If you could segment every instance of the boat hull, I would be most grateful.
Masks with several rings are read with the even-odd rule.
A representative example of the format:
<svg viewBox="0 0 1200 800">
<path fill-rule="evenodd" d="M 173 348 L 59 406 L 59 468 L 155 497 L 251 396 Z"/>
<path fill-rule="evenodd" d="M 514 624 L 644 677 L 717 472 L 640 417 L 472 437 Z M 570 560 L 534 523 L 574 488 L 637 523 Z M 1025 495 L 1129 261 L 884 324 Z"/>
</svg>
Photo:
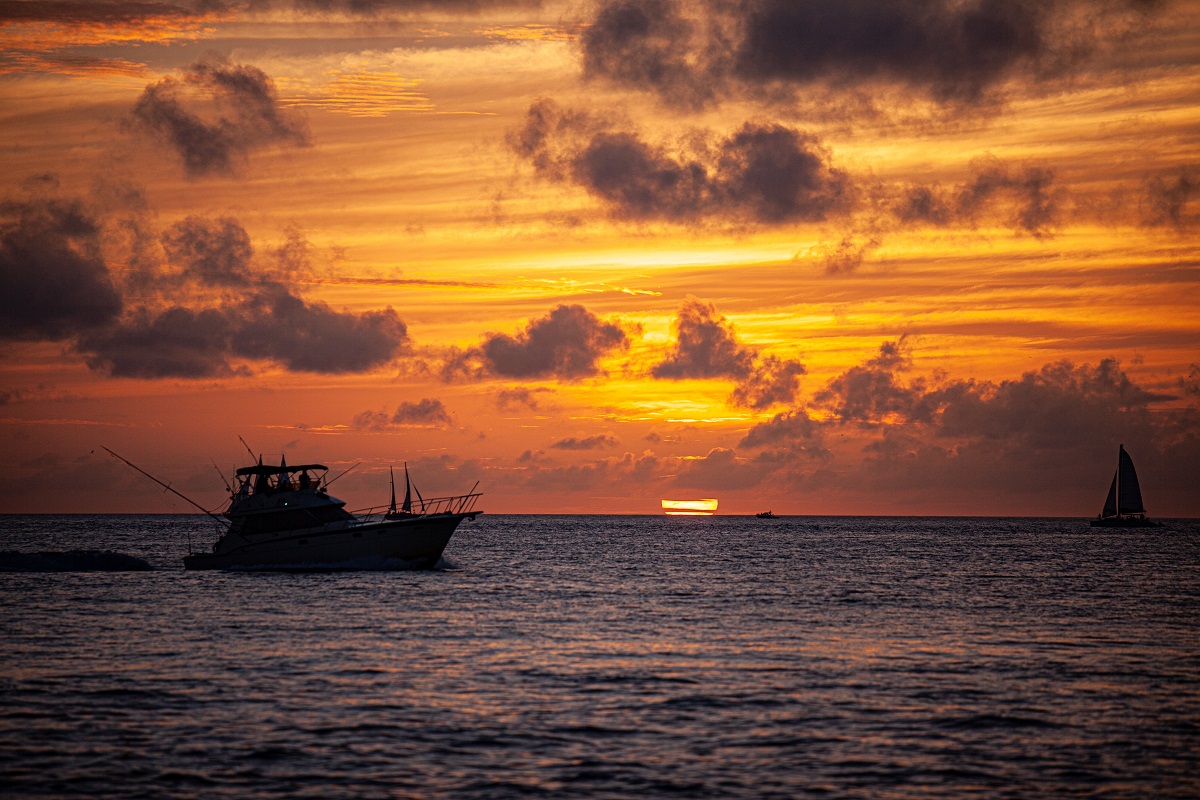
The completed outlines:
<svg viewBox="0 0 1200 800">
<path fill-rule="evenodd" d="M 1091 527 L 1106 528 L 1155 528 L 1162 527 L 1161 523 L 1154 522 L 1143 518 L 1126 518 L 1110 517 L 1112 518 L 1092 519 L 1090 523 Z"/>
<path fill-rule="evenodd" d="M 226 537 L 217 543 L 213 553 L 196 553 L 183 557 L 185 569 L 287 570 L 431 568 L 437 565 L 444 550 L 461 521 L 480 512 L 465 514 L 440 514 L 354 525 L 336 529 L 282 532 L 263 537 Z"/>
</svg>

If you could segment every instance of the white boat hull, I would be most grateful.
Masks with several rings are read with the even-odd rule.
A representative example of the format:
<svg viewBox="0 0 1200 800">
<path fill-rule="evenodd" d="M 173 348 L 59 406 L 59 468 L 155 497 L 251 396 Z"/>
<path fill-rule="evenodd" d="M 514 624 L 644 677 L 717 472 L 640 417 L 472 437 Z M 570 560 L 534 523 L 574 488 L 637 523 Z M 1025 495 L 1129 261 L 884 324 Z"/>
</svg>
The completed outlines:
<svg viewBox="0 0 1200 800">
<path fill-rule="evenodd" d="M 430 568 L 436 565 L 461 520 L 481 512 L 422 515 L 396 520 L 357 524 L 329 529 L 316 529 L 247 535 L 227 534 L 215 545 L 213 553 L 194 553 L 184 557 L 185 569 L 302 570 L 333 569 Z"/>
</svg>

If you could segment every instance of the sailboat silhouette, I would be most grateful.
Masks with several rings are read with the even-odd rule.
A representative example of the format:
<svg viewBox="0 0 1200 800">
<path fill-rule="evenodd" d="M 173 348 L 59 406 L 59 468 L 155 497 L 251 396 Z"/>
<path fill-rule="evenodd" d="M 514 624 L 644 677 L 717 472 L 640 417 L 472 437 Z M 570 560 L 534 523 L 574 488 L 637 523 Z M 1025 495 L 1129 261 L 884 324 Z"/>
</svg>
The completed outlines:
<svg viewBox="0 0 1200 800">
<path fill-rule="evenodd" d="M 1091 521 L 1091 527 L 1161 527 L 1160 524 L 1146 519 L 1144 506 L 1137 476 L 1132 460 L 1121 444 L 1119 450 L 1118 465 L 1101 513 Z"/>
</svg>

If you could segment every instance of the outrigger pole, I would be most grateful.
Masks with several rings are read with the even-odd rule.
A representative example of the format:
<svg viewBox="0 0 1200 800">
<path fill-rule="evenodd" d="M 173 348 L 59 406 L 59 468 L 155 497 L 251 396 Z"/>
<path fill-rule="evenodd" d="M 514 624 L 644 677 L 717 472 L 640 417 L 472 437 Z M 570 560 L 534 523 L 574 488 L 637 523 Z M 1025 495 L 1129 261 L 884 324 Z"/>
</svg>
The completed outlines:
<svg viewBox="0 0 1200 800">
<path fill-rule="evenodd" d="M 215 520 L 224 527 L 228 527 L 227 523 L 222 519 L 172 487 L 168 484 L 152 475 L 134 464 L 105 446 L 102 446 L 103 449 L 116 458 L 143 475 L 179 497 L 202 512 Z"/>
</svg>

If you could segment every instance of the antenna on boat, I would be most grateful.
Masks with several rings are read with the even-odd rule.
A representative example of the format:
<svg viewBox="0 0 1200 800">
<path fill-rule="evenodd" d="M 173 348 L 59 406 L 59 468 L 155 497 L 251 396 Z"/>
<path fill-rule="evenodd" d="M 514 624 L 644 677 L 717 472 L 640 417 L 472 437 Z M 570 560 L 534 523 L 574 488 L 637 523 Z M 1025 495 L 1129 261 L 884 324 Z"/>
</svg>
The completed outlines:
<svg viewBox="0 0 1200 800">
<path fill-rule="evenodd" d="M 351 471 L 361 464 L 361 462 L 358 462 L 353 465 L 340 473 L 332 479 L 327 479 L 325 482 L 326 488 L 333 482 Z"/>
<path fill-rule="evenodd" d="M 222 527 L 226 527 L 226 523 L 220 518 L 180 492 L 176 490 L 168 484 L 147 472 L 103 445 L 102 448 L 111 455 L 143 475 L 184 500 L 205 514 L 218 522 Z"/>
</svg>

